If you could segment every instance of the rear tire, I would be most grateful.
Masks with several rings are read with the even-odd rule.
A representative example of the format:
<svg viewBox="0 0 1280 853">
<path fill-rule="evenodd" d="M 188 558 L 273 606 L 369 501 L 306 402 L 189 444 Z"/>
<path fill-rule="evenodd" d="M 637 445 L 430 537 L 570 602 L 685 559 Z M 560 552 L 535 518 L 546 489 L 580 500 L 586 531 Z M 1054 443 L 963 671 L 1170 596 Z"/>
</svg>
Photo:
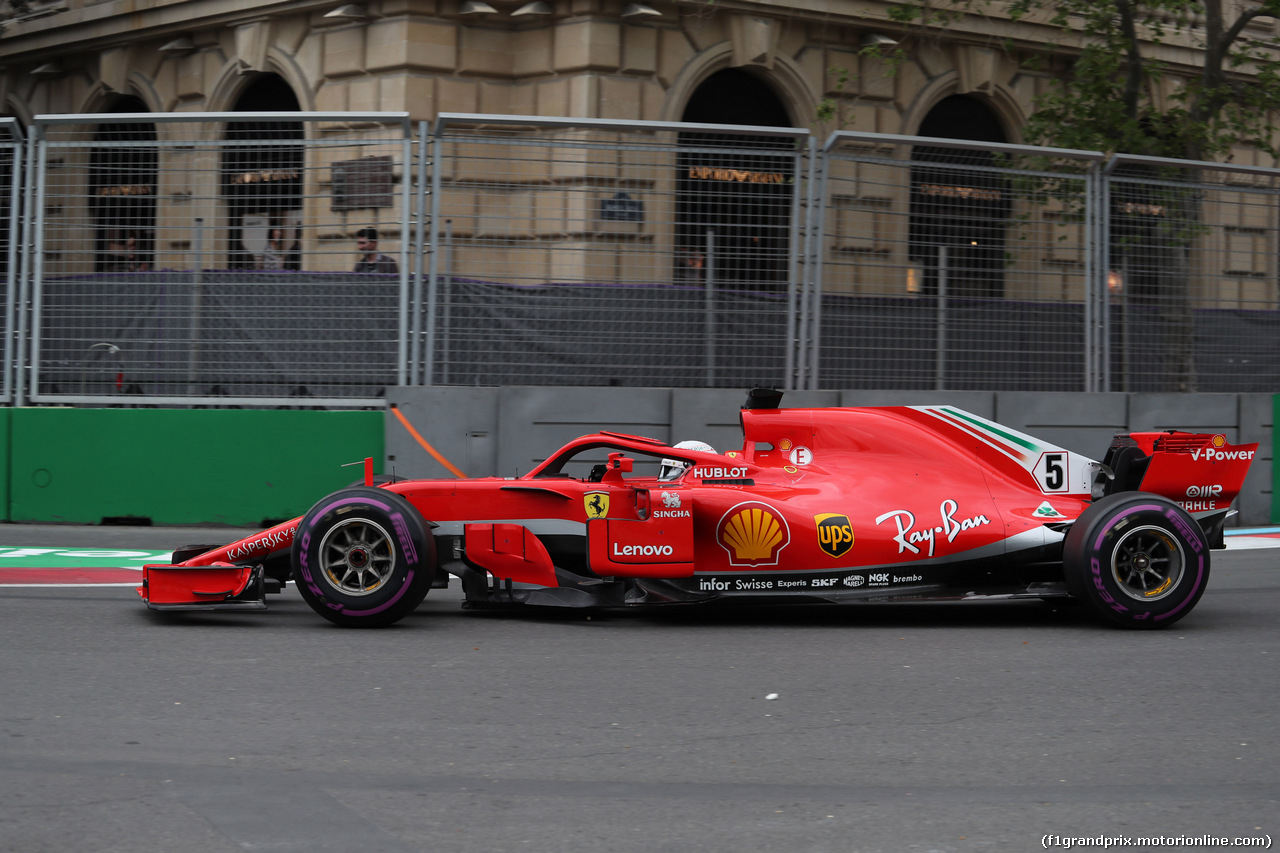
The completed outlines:
<svg viewBox="0 0 1280 853">
<path fill-rule="evenodd" d="M 381 489 L 354 487 L 334 493 L 321 500 L 299 523 L 293 546 L 293 578 L 300 593 L 312 609 L 331 622 L 346 627 L 379 627 L 390 625 L 412 612 L 430 590 L 435 567 L 435 545 L 416 509 L 400 495 Z"/>
<path fill-rule="evenodd" d="M 1124 492 L 1107 496 L 1089 506 L 1067 533 L 1063 551 L 1064 576 L 1069 591 L 1104 622 L 1131 628 L 1156 628 L 1171 625 L 1191 611 L 1205 591 L 1210 573 L 1209 542 L 1198 524 L 1185 510 L 1163 497 L 1141 492 Z"/>
</svg>

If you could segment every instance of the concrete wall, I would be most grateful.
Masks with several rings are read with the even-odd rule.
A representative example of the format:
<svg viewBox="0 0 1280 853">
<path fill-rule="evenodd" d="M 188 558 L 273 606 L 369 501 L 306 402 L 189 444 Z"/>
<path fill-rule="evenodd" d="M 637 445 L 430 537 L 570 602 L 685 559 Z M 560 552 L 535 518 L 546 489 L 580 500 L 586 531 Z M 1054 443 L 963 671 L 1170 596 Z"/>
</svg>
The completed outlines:
<svg viewBox="0 0 1280 853">
<path fill-rule="evenodd" d="M 604 429 L 673 441 L 696 438 L 723 450 L 742 446 L 737 414 L 746 390 L 522 387 L 484 388 L 390 388 L 388 397 L 427 442 L 468 476 L 496 475 L 515 476 L 526 472 L 572 437 Z M 787 393 L 783 406 L 856 406 L 947 403 L 1101 460 L 1115 432 L 1176 428 L 1225 434 L 1232 443 L 1259 441 L 1259 451 L 1237 504 L 1236 525 L 1250 526 L 1280 521 L 1272 515 L 1273 394 L 1121 394 L 966 392 L 821 391 Z M 387 418 L 386 471 L 409 477 L 451 476 L 417 442 L 396 418 Z"/>
</svg>

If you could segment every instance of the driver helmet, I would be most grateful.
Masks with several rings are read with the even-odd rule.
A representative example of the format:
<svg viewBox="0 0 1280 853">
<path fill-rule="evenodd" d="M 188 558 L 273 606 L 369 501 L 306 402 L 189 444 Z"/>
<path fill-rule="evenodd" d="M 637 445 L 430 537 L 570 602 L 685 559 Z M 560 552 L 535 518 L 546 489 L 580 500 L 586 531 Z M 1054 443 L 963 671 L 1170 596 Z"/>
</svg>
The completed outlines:
<svg viewBox="0 0 1280 853">
<path fill-rule="evenodd" d="M 692 463 L 677 459 L 665 458 L 660 462 L 659 480 L 664 481 L 676 480 Z M 694 440 L 683 440 L 672 446 L 676 449 L 683 449 L 711 453 L 716 453 L 715 449 L 705 442 Z"/>
</svg>

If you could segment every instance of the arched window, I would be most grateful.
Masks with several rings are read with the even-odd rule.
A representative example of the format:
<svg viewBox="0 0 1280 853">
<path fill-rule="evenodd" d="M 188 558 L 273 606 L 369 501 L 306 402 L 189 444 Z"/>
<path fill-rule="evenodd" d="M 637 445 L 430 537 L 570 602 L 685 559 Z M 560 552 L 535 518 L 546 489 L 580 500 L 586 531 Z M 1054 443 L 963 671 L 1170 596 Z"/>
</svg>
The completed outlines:
<svg viewBox="0 0 1280 853">
<path fill-rule="evenodd" d="M 913 264 L 923 272 L 922 291 L 927 294 L 937 294 L 940 274 L 945 272 L 948 296 L 1004 297 L 1005 229 L 1012 207 L 1007 177 L 992 170 L 997 164 L 993 152 L 936 145 L 916 145 L 912 153 L 910 208 L 910 251 Z M 927 114 L 917 134 L 921 136 L 1003 143 L 1007 138 L 995 114 L 979 100 L 957 94 L 941 101 Z"/>
<path fill-rule="evenodd" d="M 228 123 L 222 157 L 222 193 L 227 202 L 230 221 L 228 266 L 232 269 L 251 269 L 261 267 L 272 232 L 278 229 L 282 235 L 283 268 L 300 269 L 299 233 L 301 224 L 304 154 L 302 145 L 289 142 L 304 139 L 303 125 L 296 120 L 256 120 Z M 249 85 L 236 101 L 234 112 L 299 112 L 299 101 L 286 81 L 275 74 L 261 74 Z"/>
<path fill-rule="evenodd" d="M 702 279 L 711 268 L 718 286 L 747 288 L 787 283 L 792 201 L 795 186 L 793 140 L 770 137 L 686 132 L 679 135 L 681 151 L 677 159 L 676 262 L 679 279 Z M 682 115 L 682 121 L 696 123 L 788 127 L 792 124 L 782 101 L 763 80 L 743 70 L 727 69 L 713 74 L 695 90 Z M 777 156 L 767 152 L 770 148 L 779 150 Z"/>
</svg>

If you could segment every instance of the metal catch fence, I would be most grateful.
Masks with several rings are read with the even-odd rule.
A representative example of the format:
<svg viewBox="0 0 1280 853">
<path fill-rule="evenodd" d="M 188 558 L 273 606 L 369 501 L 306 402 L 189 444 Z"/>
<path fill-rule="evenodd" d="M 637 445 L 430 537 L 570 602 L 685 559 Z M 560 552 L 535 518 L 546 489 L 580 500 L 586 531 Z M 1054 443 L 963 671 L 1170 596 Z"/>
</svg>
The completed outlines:
<svg viewBox="0 0 1280 853">
<path fill-rule="evenodd" d="M 1273 391 L 1280 377 L 1279 170 L 951 140 L 839 132 L 821 145 L 804 129 L 452 114 L 415 126 L 401 113 L 41 115 L 24 140 L 14 119 L 0 122 L 0 175 L 7 348 L 3 401 L 89 404 L 378 406 L 387 386 L 402 384 L 739 386 L 760 382 L 795 388 L 1182 391 Z"/>
<path fill-rule="evenodd" d="M 432 273 L 429 284 L 425 377 L 430 384 L 500 384 L 733 386 L 785 376 L 795 347 L 788 313 L 794 304 L 795 255 L 801 231 L 805 131 L 793 129 L 493 117 L 446 116 L 437 121 L 432 164 Z"/>
<path fill-rule="evenodd" d="M 328 406 L 381 397 L 386 386 L 405 381 L 408 247 L 402 231 L 410 220 L 407 170 L 412 163 L 410 124 L 402 114 L 211 114 L 41 116 L 32 127 L 34 210 L 29 238 L 32 317 L 29 398 L 36 402 L 118 403 L 122 397 L 172 404 L 212 398 L 223 404 L 269 402 Z"/>
<path fill-rule="evenodd" d="M 1277 310 L 1277 252 L 1280 246 L 1277 212 L 1280 171 L 1243 165 L 1199 163 L 1120 155 L 1107 163 L 1105 237 L 1110 259 L 1105 285 L 1109 334 L 1103 343 L 1112 391 L 1200 391 L 1275 392 L 1280 381 L 1280 314 Z"/>
<path fill-rule="evenodd" d="M 1101 155 L 996 144 L 841 132 L 828 139 L 820 166 L 816 208 L 822 212 L 821 245 L 813 282 L 813 309 L 821 345 L 812 348 L 812 371 L 825 387 L 1029 390 L 1076 390 L 1088 386 L 1089 295 L 1094 263 L 1086 237 L 1094 208 L 1095 170 Z"/>
</svg>

